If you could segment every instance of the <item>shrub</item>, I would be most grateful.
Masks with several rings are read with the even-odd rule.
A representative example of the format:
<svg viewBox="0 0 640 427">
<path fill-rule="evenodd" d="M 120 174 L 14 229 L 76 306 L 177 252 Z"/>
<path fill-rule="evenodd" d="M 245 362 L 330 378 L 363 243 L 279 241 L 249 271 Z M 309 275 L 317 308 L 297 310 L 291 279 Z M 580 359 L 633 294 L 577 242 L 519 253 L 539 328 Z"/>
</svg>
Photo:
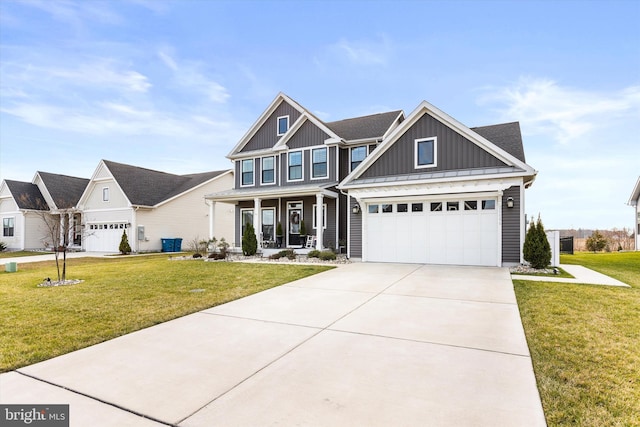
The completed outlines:
<svg viewBox="0 0 640 427">
<path fill-rule="evenodd" d="M 0 252 L 5 251 L 7 249 L 7 245 L 3 242 L 0 241 Z"/>
<path fill-rule="evenodd" d="M 525 237 L 525 241 L 523 247 L 523 253 L 524 259 L 530 263 L 533 268 L 538 269 L 542 269 L 547 267 L 551 260 L 551 249 L 545 233 L 543 224 L 539 215 L 537 223 L 532 223 Z"/>
<path fill-rule="evenodd" d="M 334 260 L 336 259 L 336 255 L 333 251 L 329 250 L 324 251 L 320 252 L 319 257 L 322 260 Z"/>
<path fill-rule="evenodd" d="M 198 253 L 195 253 L 191 256 L 195 259 L 202 258 L 202 254 Z"/>
<path fill-rule="evenodd" d="M 130 253 L 131 252 L 131 248 L 128 242 L 128 238 L 124 229 L 123 232 L 119 246 L 119 250 L 121 254 L 125 255 Z"/>
<path fill-rule="evenodd" d="M 319 258 L 321 252 L 319 250 L 313 249 L 315 250 L 311 250 L 307 255 L 308 258 Z"/>
<path fill-rule="evenodd" d="M 280 251 L 270 256 L 269 255 L 269 259 L 279 259 L 283 257 L 285 257 L 289 259 L 290 260 L 294 260 L 296 259 L 296 255 L 293 249 L 286 249 L 281 251 Z"/>
<path fill-rule="evenodd" d="M 242 239 L 242 251 L 245 256 L 254 256 L 257 252 L 257 246 L 258 246 L 254 228 L 251 223 L 247 223 L 245 229 Z"/>
<path fill-rule="evenodd" d="M 603 250 L 607 245 L 607 240 L 597 229 L 586 241 L 586 247 L 588 251 L 597 252 Z"/>
</svg>

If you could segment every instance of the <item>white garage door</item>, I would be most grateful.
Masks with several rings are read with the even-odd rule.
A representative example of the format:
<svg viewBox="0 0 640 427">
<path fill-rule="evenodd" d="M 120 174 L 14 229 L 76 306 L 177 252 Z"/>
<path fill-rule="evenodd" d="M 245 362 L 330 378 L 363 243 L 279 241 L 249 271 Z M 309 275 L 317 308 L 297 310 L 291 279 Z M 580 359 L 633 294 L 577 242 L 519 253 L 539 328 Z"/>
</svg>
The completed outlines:
<svg viewBox="0 0 640 427">
<path fill-rule="evenodd" d="M 129 226 L 125 223 L 93 223 L 88 225 L 89 230 L 85 242 L 85 250 L 89 252 L 118 252 L 123 231 Z"/>
<path fill-rule="evenodd" d="M 389 201 L 367 204 L 364 212 L 366 216 L 366 250 L 365 257 L 366 261 L 464 265 L 495 266 L 499 264 L 499 217 L 496 198 L 469 198 L 443 200 Z"/>
</svg>

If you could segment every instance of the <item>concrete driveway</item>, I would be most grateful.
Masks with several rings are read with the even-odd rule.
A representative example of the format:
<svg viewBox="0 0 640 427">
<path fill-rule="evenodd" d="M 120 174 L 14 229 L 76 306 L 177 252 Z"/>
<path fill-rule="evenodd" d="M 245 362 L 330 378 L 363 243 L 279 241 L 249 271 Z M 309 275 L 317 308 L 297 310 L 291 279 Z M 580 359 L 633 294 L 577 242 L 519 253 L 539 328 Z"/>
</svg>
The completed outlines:
<svg viewBox="0 0 640 427">
<path fill-rule="evenodd" d="M 71 426 L 144 426 L 163 425 L 198 426 L 424 426 L 544 426 L 545 420 L 508 269 L 390 264 L 354 263 L 50 360 L 0 375 L 0 403 L 70 403 Z"/>
</svg>

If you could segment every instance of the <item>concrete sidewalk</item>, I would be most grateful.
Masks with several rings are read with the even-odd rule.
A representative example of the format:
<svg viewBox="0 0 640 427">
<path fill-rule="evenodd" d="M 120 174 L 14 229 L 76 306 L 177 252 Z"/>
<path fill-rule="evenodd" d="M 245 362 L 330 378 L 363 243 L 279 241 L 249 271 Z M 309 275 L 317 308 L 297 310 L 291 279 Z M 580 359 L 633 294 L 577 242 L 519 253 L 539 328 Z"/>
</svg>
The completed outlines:
<svg viewBox="0 0 640 427">
<path fill-rule="evenodd" d="M 6 264 L 10 262 L 16 262 L 18 265 L 22 263 L 26 263 L 46 261 L 55 261 L 55 254 L 51 253 L 46 253 L 41 255 L 37 255 L 20 257 L 0 258 L 0 265 Z M 67 259 L 77 258 L 94 257 L 99 257 L 112 256 L 118 254 L 111 252 L 67 252 Z M 62 255 L 60 255 L 60 260 L 62 260 Z"/>
<path fill-rule="evenodd" d="M 516 274 L 512 275 L 512 280 L 518 280 L 539 281 L 565 283 L 580 284 L 605 285 L 610 286 L 630 287 L 629 285 L 603 274 L 579 265 L 571 265 L 561 264 L 560 267 L 568 273 L 575 277 L 573 278 L 560 278 L 545 276 L 533 276 Z"/>
<path fill-rule="evenodd" d="M 486 426 L 545 426 L 545 420 L 508 269 L 359 263 L 354 263 L 59 357 L 0 375 L 0 403 L 70 403 L 71 426 L 148 426 L 159 425 L 204 426 L 218 425 L 233 426 L 294 425 L 317 426 L 442 426 L 463 425 Z"/>
</svg>

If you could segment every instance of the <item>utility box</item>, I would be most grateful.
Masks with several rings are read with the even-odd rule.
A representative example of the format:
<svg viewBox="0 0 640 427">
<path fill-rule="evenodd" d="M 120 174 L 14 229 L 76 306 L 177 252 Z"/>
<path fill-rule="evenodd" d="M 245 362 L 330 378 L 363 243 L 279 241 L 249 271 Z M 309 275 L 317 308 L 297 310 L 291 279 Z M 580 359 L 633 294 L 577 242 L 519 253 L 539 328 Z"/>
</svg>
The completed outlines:
<svg viewBox="0 0 640 427">
<path fill-rule="evenodd" d="M 17 272 L 17 262 L 9 262 L 5 264 L 5 271 L 8 272 Z"/>
</svg>

